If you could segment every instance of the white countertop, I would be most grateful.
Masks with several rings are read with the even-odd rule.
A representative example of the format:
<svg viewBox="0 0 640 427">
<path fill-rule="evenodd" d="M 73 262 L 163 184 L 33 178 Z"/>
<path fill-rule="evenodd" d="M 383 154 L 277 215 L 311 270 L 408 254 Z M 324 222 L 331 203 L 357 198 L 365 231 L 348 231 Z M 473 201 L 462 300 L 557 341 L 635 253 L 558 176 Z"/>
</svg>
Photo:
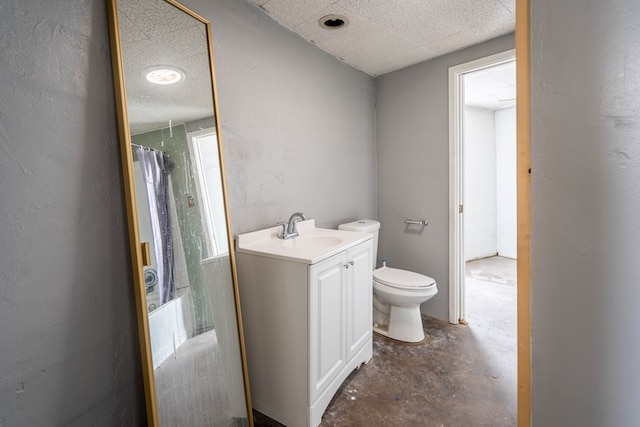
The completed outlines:
<svg viewBox="0 0 640 427">
<path fill-rule="evenodd" d="M 241 253 L 251 254 L 309 264 L 314 264 L 372 238 L 372 234 L 339 230 L 318 228 L 315 227 L 315 219 L 297 222 L 298 237 L 287 239 L 280 239 L 278 236 L 282 229 L 281 225 L 248 233 L 236 235 L 236 252 Z"/>
</svg>

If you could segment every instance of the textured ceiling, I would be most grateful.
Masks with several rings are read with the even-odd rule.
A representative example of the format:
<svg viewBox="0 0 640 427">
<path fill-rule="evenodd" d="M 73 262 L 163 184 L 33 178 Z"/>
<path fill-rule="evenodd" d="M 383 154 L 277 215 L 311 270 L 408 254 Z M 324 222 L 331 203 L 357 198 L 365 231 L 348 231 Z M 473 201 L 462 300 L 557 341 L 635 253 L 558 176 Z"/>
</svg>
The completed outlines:
<svg viewBox="0 0 640 427">
<path fill-rule="evenodd" d="M 511 32 L 514 28 L 514 0 L 246 0 L 254 3 L 278 22 L 344 62 L 373 76 L 383 74 Z M 204 24 L 164 2 L 156 0 L 128 0 L 119 2 L 119 16 L 130 126 L 133 134 L 181 123 L 213 115 L 208 53 Z M 499 66 L 468 75 L 464 79 L 480 83 L 466 86 L 465 103 L 476 107 L 498 109 L 513 106 L 515 97 L 515 71 L 509 72 L 507 65 L 501 71 Z M 185 70 L 186 80 L 173 86 L 155 86 L 145 80 L 142 71 L 154 65 L 169 65 Z M 325 30 L 318 25 L 318 20 L 328 14 L 342 14 L 351 22 L 341 30 Z"/>
<path fill-rule="evenodd" d="M 179 9 L 165 2 L 156 0 L 129 0 L 118 2 L 118 12 L 127 97 L 127 106 L 131 133 L 135 134 L 169 126 L 169 121 L 174 125 L 194 120 L 213 116 L 212 90 L 209 66 L 209 57 L 205 25 Z M 186 76 L 185 80 L 171 86 L 157 86 L 146 81 L 143 71 L 148 68 L 159 65 L 172 66 L 183 70 Z"/>
<path fill-rule="evenodd" d="M 298 34 L 309 42 L 346 63 L 373 76 L 384 74 L 512 32 L 515 27 L 515 0 L 248 0 L 285 27 Z M 350 21 L 343 28 L 330 30 L 319 27 L 318 22 L 322 17 L 333 14 L 344 15 Z"/>
<path fill-rule="evenodd" d="M 511 61 L 506 63 L 476 71 L 463 75 L 464 91 L 464 105 L 493 110 L 515 107 L 516 103 L 516 80 L 515 61 Z"/>
</svg>

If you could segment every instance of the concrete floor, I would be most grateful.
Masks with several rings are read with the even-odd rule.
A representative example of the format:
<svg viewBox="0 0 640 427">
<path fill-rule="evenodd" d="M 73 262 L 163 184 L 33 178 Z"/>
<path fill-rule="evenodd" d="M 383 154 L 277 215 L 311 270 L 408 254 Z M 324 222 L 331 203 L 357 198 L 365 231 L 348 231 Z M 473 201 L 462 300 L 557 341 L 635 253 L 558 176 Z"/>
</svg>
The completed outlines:
<svg viewBox="0 0 640 427">
<path fill-rule="evenodd" d="M 515 415 L 517 403 L 517 304 L 516 260 L 502 257 L 493 257 L 469 262 L 466 266 L 466 319 L 473 334 L 478 344 L 478 349 L 484 352 L 486 362 L 496 371 L 500 373 L 500 380 L 509 397 Z"/>
<path fill-rule="evenodd" d="M 452 325 L 445 321 L 424 317 L 423 324 L 427 338 L 423 343 L 413 344 L 401 343 L 374 333 L 373 357 L 370 363 L 353 372 L 337 393 L 323 416 L 321 426 L 516 426 L 516 335 L 515 260 L 495 257 L 468 263 L 466 284 L 468 325 Z M 281 427 L 278 423 L 256 412 L 256 427 Z"/>
</svg>

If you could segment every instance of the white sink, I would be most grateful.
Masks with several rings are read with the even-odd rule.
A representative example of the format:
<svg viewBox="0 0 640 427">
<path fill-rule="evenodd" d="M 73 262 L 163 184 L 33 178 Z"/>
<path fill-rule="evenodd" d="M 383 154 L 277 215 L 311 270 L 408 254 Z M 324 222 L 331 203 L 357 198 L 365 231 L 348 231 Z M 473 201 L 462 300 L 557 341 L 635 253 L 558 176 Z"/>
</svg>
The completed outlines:
<svg viewBox="0 0 640 427">
<path fill-rule="evenodd" d="M 279 226 L 253 232 L 242 234 L 236 236 L 236 252 L 254 254 L 309 264 L 313 264 L 344 250 L 372 238 L 370 234 L 365 233 L 319 228 L 315 228 L 315 219 L 297 222 L 299 236 L 288 239 L 281 239 L 277 236 L 282 232 Z"/>
<path fill-rule="evenodd" d="M 288 248 L 305 250 L 310 249 L 316 249 L 329 248 L 334 246 L 343 244 L 345 240 L 343 237 L 333 236 L 313 233 L 313 234 L 302 235 L 285 240 L 280 239 L 284 247 Z"/>
</svg>

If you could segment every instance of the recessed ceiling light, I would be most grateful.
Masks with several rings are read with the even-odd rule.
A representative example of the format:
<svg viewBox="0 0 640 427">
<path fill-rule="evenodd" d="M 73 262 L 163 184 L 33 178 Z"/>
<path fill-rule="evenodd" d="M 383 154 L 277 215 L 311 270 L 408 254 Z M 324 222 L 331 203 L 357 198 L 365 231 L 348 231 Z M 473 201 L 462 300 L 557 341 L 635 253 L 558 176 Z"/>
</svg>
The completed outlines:
<svg viewBox="0 0 640 427">
<path fill-rule="evenodd" d="M 185 79 L 185 72 L 175 67 L 160 65 L 161 66 L 156 66 L 146 69 L 142 73 L 146 79 L 148 81 L 154 84 L 161 85 L 169 85 L 177 83 Z"/>
<path fill-rule="evenodd" d="M 338 29 L 346 27 L 349 23 L 349 19 L 342 15 L 337 15 L 327 15 L 319 19 L 318 23 L 320 27 L 325 29 L 332 30 Z"/>
</svg>

